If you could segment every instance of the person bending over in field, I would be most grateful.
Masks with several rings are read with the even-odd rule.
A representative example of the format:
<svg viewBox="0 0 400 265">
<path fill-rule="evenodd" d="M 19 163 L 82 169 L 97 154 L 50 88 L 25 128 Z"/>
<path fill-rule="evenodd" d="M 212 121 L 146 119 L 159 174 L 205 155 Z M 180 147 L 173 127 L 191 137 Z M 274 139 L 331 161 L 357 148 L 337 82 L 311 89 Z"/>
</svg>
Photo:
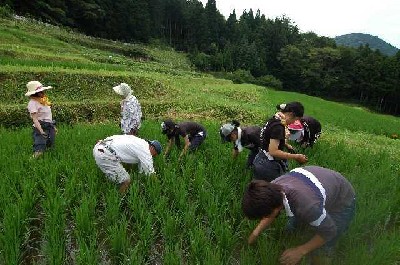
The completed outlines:
<svg viewBox="0 0 400 265">
<path fill-rule="evenodd" d="M 321 135 L 321 125 L 319 121 L 312 117 L 308 116 L 304 116 L 300 119 L 287 126 L 290 132 L 289 140 L 295 141 L 301 145 L 304 148 L 313 146 Z"/>
<path fill-rule="evenodd" d="M 233 120 L 233 122 L 222 125 L 220 129 L 220 133 L 221 139 L 225 142 L 233 142 L 233 158 L 236 158 L 240 152 L 242 152 L 244 148 L 251 150 L 247 158 L 247 166 L 252 168 L 253 161 L 259 150 L 260 144 L 260 136 L 261 128 L 258 126 L 250 126 L 242 128 L 240 126 L 240 122 Z"/>
<path fill-rule="evenodd" d="M 186 154 L 187 150 L 191 151 L 195 151 L 204 141 L 206 137 L 207 133 L 204 127 L 198 123 L 189 121 L 183 122 L 177 124 L 169 119 L 161 122 L 162 133 L 166 135 L 168 139 L 168 144 L 164 154 L 165 157 L 167 157 L 175 140 L 176 147 L 180 148 L 180 136 L 184 138 L 185 144 L 183 149 L 179 157 L 180 159 Z"/>
<path fill-rule="evenodd" d="M 286 139 L 285 126 L 292 123 L 303 116 L 304 108 L 302 104 L 298 102 L 290 102 L 290 103 L 278 105 L 277 108 L 281 112 L 278 112 L 268 120 L 261 130 L 260 137 L 261 145 L 260 149 L 253 162 L 253 167 L 254 179 L 260 179 L 268 181 L 271 181 L 282 174 L 287 171 L 287 159 L 293 159 L 302 164 L 307 162 L 307 157 L 302 154 L 297 154 L 284 151 L 286 146 Z"/>
<path fill-rule="evenodd" d="M 56 131 L 55 122 L 52 118 L 51 104 L 49 100 L 44 91 L 53 88 L 50 86 L 44 87 L 40 82 L 36 81 L 31 81 L 27 83 L 27 91 L 25 96 L 31 97 L 27 107 L 28 110 L 33 122 L 33 157 L 36 158 L 42 155 L 44 151 L 48 148 L 53 147 L 55 143 L 55 139 Z"/>
<path fill-rule="evenodd" d="M 155 173 L 153 165 L 153 158 L 162 152 L 162 146 L 157 140 L 149 141 L 142 139 L 132 135 L 114 135 L 97 142 L 93 149 L 93 155 L 97 165 L 106 176 L 111 180 L 119 184 L 119 191 L 124 194 L 131 182 L 129 173 L 127 172 L 122 163 L 127 164 L 138 164 L 139 168 L 139 172 L 148 175 Z"/>
<path fill-rule="evenodd" d="M 125 83 L 121 83 L 120 85 L 113 87 L 114 91 L 123 98 L 120 104 L 121 106 L 121 119 L 120 124 L 122 132 L 125 134 L 137 135 L 141 124 L 142 113 L 140 104 L 136 97 L 132 95 L 132 91 L 129 85 Z"/>
<path fill-rule="evenodd" d="M 289 218 L 286 230 L 299 229 L 299 225 L 308 226 L 315 230 L 314 236 L 304 244 L 285 250 L 280 258 L 281 264 L 291 265 L 298 264 L 302 258 L 309 253 L 313 264 L 319 264 L 318 261 L 323 260 L 328 261 L 333 252 L 335 244 L 338 238 L 348 227 L 355 213 L 355 192 L 351 184 L 340 174 L 332 170 L 316 166 L 308 166 L 300 168 L 296 168 L 274 180 L 270 182 L 262 180 L 253 180 L 246 188 L 242 201 L 242 209 L 246 217 L 250 219 L 260 219 L 259 223 L 249 236 L 248 243 L 252 244 L 262 232 L 274 221 L 282 210 Z"/>
</svg>

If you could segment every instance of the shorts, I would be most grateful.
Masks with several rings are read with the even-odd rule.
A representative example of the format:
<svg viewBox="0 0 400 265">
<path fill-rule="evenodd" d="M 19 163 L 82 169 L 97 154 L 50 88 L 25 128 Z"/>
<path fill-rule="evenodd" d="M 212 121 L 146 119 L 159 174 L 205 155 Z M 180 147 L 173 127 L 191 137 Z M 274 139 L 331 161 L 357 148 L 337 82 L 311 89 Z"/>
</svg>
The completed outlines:
<svg viewBox="0 0 400 265">
<path fill-rule="evenodd" d="M 105 148 L 101 142 L 95 145 L 93 151 L 93 155 L 97 165 L 104 174 L 112 181 L 120 184 L 130 179 L 130 175 L 125 169 L 116 155 L 112 153 L 109 149 Z"/>
<path fill-rule="evenodd" d="M 198 133 L 189 139 L 190 143 L 189 147 L 189 151 L 194 151 L 202 144 L 206 137 L 206 132 L 204 131 Z"/>
</svg>

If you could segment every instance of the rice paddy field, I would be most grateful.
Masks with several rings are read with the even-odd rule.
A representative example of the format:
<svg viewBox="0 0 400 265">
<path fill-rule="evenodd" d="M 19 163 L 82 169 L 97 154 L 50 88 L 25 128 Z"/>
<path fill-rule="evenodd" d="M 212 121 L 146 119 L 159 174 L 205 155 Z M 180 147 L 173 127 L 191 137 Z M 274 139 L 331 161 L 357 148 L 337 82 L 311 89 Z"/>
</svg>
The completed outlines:
<svg viewBox="0 0 400 265">
<path fill-rule="evenodd" d="M 323 133 L 315 148 L 304 150 L 309 159 L 308 165 L 318 165 L 339 171 L 351 181 L 357 193 L 357 211 L 349 230 L 339 241 L 332 264 L 381 264 L 386 265 L 400 264 L 400 122 L 400 118 L 372 113 L 356 106 L 341 104 L 299 94 L 273 90 L 252 85 L 238 85 L 193 71 L 185 56 L 165 48 L 158 48 L 94 39 L 65 29 L 26 20 L 0 20 L 0 92 L 3 97 L 0 107 L 0 132 L 2 143 L 0 150 L 0 264 L 270 264 L 278 264 L 279 257 L 284 250 L 307 241 L 311 235 L 298 233 L 289 236 L 285 232 L 286 219 L 283 214 L 259 238 L 255 245 L 247 246 L 247 237 L 257 223 L 244 218 L 241 209 L 242 193 L 253 174 L 245 167 L 247 151 L 243 151 L 235 161 L 231 157 L 231 144 L 221 144 L 218 131 L 221 124 L 237 118 L 244 125 L 260 125 L 274 113 L 274 106 L 279 103 L 295 100 L 303 102 L 307 114 L 315 117 L 322 122 Z M 119 103 L 111 88 L 121 82 L 130 83 L 141 104 L 145 118 L 139 133 L 140 137 L 160 140 L 164 147 L 167 141 L 160 128 L 161 119 L 192 120 L 203 124 L 208 129 L 208 137 L 198 151 L 178 161 L 179 151 L 175 147 L 168 160 L 160 156 L 155 158 L 156 175 L 152 176 L 139 175 L 134 167 L 131 172 L 132 184 L 126 195 L 120 195 L 115 185 L 109 181 L 96 166 L 91 152 L 96 141 L 120 132 L 118 125 Z M 25 84 L 34 78 L 54 88 L 47 93 L 53 103 L 53 114 L 59 125 L 55 148 L 36 160 L 31 158 L 31 123 L 26 109 Z M 291 163 L 290 168 L 298 167 L 297 163 Z"/>
</svg>

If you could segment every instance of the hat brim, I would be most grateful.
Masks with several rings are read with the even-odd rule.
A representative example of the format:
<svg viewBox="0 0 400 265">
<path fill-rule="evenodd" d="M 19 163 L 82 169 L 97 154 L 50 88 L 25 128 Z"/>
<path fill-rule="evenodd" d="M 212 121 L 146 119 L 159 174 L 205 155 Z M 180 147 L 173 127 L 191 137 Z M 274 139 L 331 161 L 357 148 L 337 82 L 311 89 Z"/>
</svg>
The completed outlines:
<svg viewBox="0 0 400 265">
<path fill-rule="evenodd" d="M 117 94 L 122 96 L 123 94 L 121 88 L 121 86 L 119 85 L 114 87 L 113 88 L 114 92 L 117 93 Z"/>
<path fill-rule="evenodd" d="M 24 95 L 26 96 L 30 96 L 43 91 L 46 90 L 50 89 L 53 87 L 51 86 L 46 86 L 48 87 L 43 87 L 37 90 L 28 92 Z"/>
</svg>

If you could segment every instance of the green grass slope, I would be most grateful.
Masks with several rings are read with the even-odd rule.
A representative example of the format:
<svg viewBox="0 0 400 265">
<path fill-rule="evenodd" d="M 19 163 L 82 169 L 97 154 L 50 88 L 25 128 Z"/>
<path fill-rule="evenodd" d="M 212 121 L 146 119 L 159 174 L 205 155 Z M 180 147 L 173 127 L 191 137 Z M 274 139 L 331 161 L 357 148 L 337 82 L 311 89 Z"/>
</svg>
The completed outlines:
<svg viewBox="0 0 400 265">
<path fill-rule="evenodd" d="M 0 264 L 278 264 L 278 258 L 284 249 L 305 241 L 307 237 L 296 235 L 289 238 L 284 235 L 285 220 L 283 216 L 262 235 L 254 247 L 247 246 L 246 237 L 257 223 L 243 219 L 240 206 L 243 189 L 251 178 L 251 173 L 245 167 L 245 154 L 240 155 L 238 161 L 231 161 L 231 145 L 222 145 L 219 140 L 218 129 L 221 124 L 236 118 L 244 124 L 260 124 L 274 112 L 274 106 L 282 102 L 296 100 L 303 102 L 307 114 L 320 120 L 323 127 L 322 137 L 313 149 L 305 151 L 310 164 L 331 168 L 344 174 L 353 184 L 357 193 L 357 213 L 349 231 L 339 242 L 334 264 L 397 264 L 400 260 L 398 243 L 400 218 L 400 198 L 397 194 L 400 189 L 400 140 L 390 139 L 395 134 L 400 135 L 400 119 L 391 116 L 379 115 L 354 106 L 349 106 L 295 93 L 282 92 L 252 85 L 238 85 L 193 71 L 185 55 L 162 49 L 90 38 L 61 28 L 26 20 L 0 20 L 0 92 L 3 99 L 0 104 L 0 132 L 3 142 L 0 155 Z M 141 137 L 158 139 L 165 145 L 166 141 L 160 131 L 160 120 L 166 117 L 195 120 L 204 124 L 210 134 L 197 153 L 189 156 L 181 163 L 177 161 L 178 151 L 174 150 L 168 162 L 159 157 L 155 161 L 157 176 L 149 179 L 132 171 L 133 183 L 127 195 L 121 197 L 112 183 L 108 182 L 92 160 L 92 149 L 96 140 L 118 133 L 119 101 L 111 88 L 121 82 L 130 83 L 141 104 L 146 118 L 140 132 Z M 54 87 L 48 94 L 53 103 L 53 115 L 60 122 L 56 148 L 37 161 L 31 160 L 31 122 L 26 109 L 25 84 L 34 78 Z M 291 163 L 291 168 L 299 165 Z"/>
</svg>

